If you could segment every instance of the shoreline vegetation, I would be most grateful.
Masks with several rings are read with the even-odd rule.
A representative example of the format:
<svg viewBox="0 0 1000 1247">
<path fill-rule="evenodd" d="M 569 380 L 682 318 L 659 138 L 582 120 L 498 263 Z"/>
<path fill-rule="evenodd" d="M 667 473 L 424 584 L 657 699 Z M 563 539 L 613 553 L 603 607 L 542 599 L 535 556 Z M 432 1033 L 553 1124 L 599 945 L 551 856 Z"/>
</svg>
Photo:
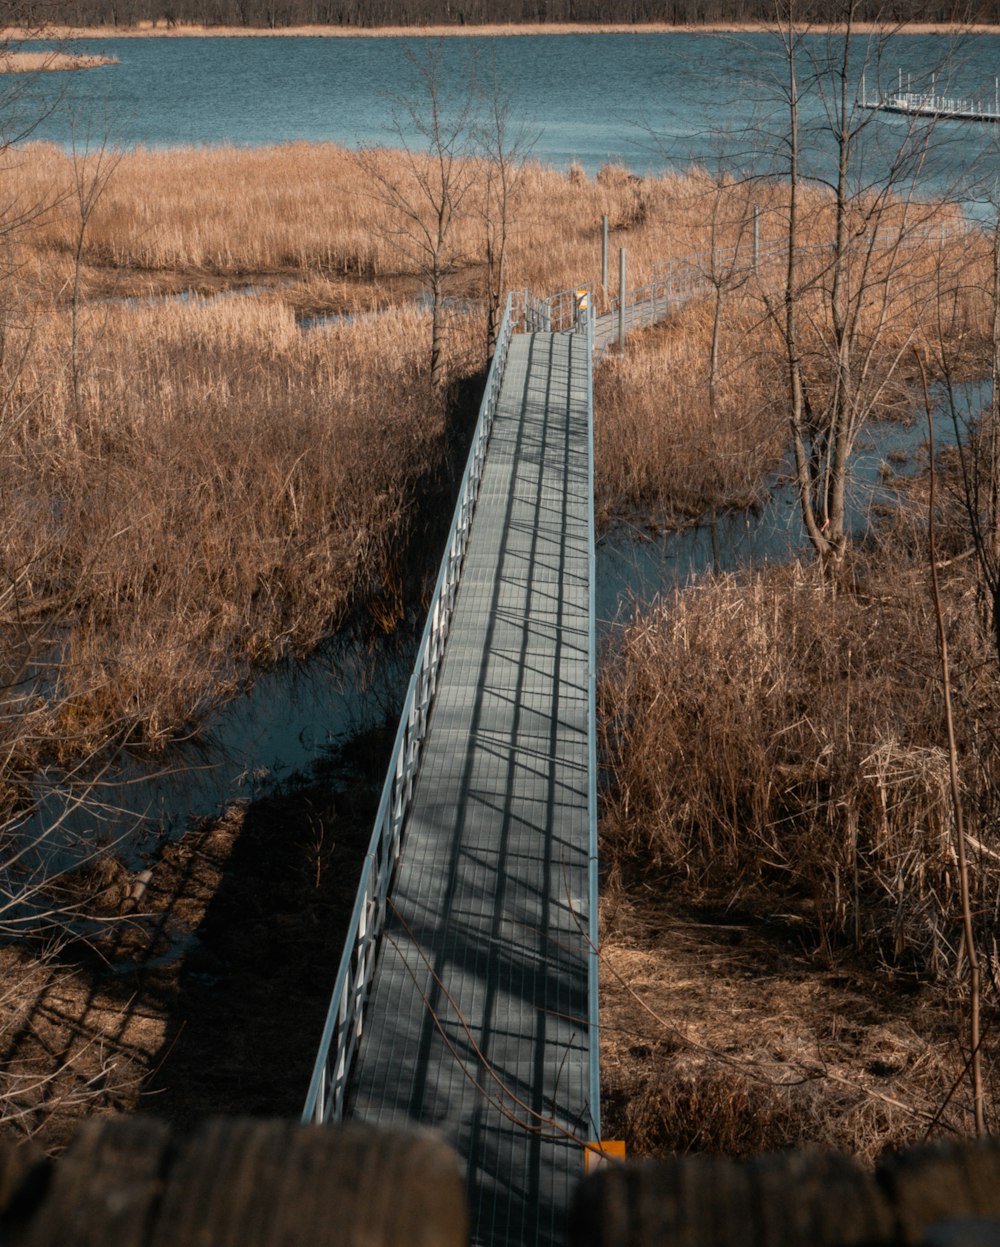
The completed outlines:
<svg viewBox="0 0 1000 1247">
<path fill-rule="evenodd" d="M 5 36 L 12 40 L 46 39 L 56 41 L 123 38 L 256 37 L 370 38 L 519 37 L 546 35 L 609 35 L 618 34 L 649 35 L 734 33 L 774 33 L 778 28 L 769 22 L 641 23 L 584 22 L 449 24 L 390 24 L 382 26 L 300 25 L 262 27 L 155 21 L 141 21 L 132 26 L 45 26 L 38 30 L 8 29 Z M 997 34 L 1000 26 L 992 23 L 922 22 L 900 22 L 898 34 L 952 36 L 970 34 Z M 843 28 L 834 23 L 810 23 L 809 29 L 819 34 L 839 33 Z M 856 22 L 851 27 L 857 34 L 874 33 L 885 28 L 877 23 Z"/>
<path fill-rule="evenodd" d="M 14 843 L 40 774 L 124 743 L 168 760 L 170 743 L 196 734 L 207 707 L 242 687 L 260 667 L 307 654 L 335 629 L 358 622 L 390 634 L 433 575 L 484 374 L 489 241 L 486 166 L 474 160 L 446 259 L 442 383 L 431 385 L 427 267 L 398 247 L 399 223 L 377 182 L 407 166 L 397 155 L 302 143 L 271 148 L 69 153 L 42 143 L 4 154 L 9 203 L 28 206 L 8 230 L 4 269 L 0 491 L 0 634 L 10 665 L 0 715 L 6 843 Z M 806 565 L 698 582 L 614 631 L 602 678 L 602 1059 L 607 1125 L 635 1154 L 688 1150 L 746 1152 L 822 1140 L 870 1158 L 886 1145 L 969 1128 L 955 1013 L 962 1008 L 947 774 L 926 575 L 926 512 L 917 486 L 911 506 L 852 554 L 836 584 Z M 47 923 L 0 944 L 2 1128 L 56 1151 L 82 1115 L 142 1108 L 178 1121 L 216 1112 L 298 1112 L 395 724 L 356 743 L 341 777 L 233 808 L 159 849 L 140 871 L 90 824 L 84 870 L 38 884 Z M 655 528 L 702 521 L 707 510 L 747 506 L 787 444 L 788 379 L 773 310 L 782 289 L 781 263 L 743 263 L 757 221 L 763 257 L 788 227 L 789 189 L 778 180 L 742 184 L 695 169 L 642 178 L 613 163 L 594 175 L 527 162 L 519 169 L 507 236 L 505 287 L 552 291 L 592 280 L 598 310 L 602 214 L 629 255 L 629 285 L 646 283 L 663 259 L 716 252 L 735 262 L 705 268 L 709 292 L 604 360 L 595 378 L 598 515 Z M 989 375 L 994 327 L 992 240 L 947 203 L 913 204 L 882 196 L 875 207 L 890 246 L 864 255 L 871 286 L 855 307 L 873 371 L 890 362 L 876 415 L 909 418 L 914 410 L 910 344 L 952 378 Z M 963 509 L 953 495 L 941 518 L 942 593 L 962 722 L 959 759 L 979 847 L 972 873 L 979 912 L 990 917 L 997 889 L 1000 704 Z M 820 401 L 836 382 L 828 367 L 829 309 L 819 295 L 836 218 L 832 197 L 813 187 L 800 196 L 802 348 L 811 394 Z M 998 1036 L 984 1042 L 992 1091 Z M 427 166 L 415 159 L 409 188 L 427 185 Z M 270 1007 L 278 975 L 284 986 L 280 1019 Z"/>
<path fill-rule="evenodd" d="M 54 51 L 35 52 L 15 51 L 0 52 L 0 73 L 53 72 L 85 70 L 119 63 L 118 58 L 99 55 L 77 55 Z"/>
</svg>

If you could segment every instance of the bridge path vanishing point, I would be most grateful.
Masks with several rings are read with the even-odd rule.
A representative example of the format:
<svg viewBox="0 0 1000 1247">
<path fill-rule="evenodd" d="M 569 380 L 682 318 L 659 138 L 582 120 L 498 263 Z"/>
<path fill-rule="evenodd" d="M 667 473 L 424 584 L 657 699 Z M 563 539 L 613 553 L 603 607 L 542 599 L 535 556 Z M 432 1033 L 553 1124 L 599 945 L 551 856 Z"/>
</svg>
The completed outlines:
<svg viewBox="0 0 1000 1247">
<path fill-rule="evenodd" d="M 600 1140 L 597 968 L 596 776 L 592 361 L 631 329 L 655 323 L 711 288 L 706 275 L 719 267 L 771 268 L 787 254 L 780 242 L 760 248 L 754 236 L 752 254 L 733 248 L 660 266 L 650 281 L 595 317 L 590 286 L 537 300 L 526 292 L 508 301 L 460 495 L 410 685 L 304 1112 L 305 1121 L 325 1122 L 347 1116 L 384 1124 L 422 1123 L 443 1132 L 466 1162 L 473 1242 L 494 1247 L 556 1247 L 572 1192 L 585 1167 L 585 1144 Z M 917 229 L 884 245 L 921 245 L 939 233 Z"/>
</svg>

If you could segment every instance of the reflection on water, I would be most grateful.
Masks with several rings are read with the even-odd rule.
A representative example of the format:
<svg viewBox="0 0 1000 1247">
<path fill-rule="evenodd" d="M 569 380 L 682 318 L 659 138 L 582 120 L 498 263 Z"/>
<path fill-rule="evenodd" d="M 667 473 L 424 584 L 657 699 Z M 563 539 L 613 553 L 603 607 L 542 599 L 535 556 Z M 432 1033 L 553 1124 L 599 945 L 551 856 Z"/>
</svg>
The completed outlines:
<svg viewBox="0 0 1000 1247">
<path fill-rule="evenodd" d="M 373 646 L 342 640 L 332 642 L 304 663 L 285 663 L 261 675 L 248 693 L 228 703 L 207 722 L 197 741 L 172 748 L 166 757 L 151 764 L 136 757 L 124 757 L 87 794 L 82 804 L 67 788 L 64 774 L 45 773 L 37 778 L 35 818 L 25 826 L 26 839 L 39 839 L 33 855 L 50 870 L 89 857 L 97 847 L 112 846 L 134 868 L 155 855 L 161 838 L 181 835 L 191 819 L 216 814 L 235 801 L 248 801 L 299 777 L 316 761 L 353 736 L 395 719 L 414 661 L 420 631 L 412 624 Z M 56 835 L 41 836 L 41 828 L 57 828 Z"/>
</svg>

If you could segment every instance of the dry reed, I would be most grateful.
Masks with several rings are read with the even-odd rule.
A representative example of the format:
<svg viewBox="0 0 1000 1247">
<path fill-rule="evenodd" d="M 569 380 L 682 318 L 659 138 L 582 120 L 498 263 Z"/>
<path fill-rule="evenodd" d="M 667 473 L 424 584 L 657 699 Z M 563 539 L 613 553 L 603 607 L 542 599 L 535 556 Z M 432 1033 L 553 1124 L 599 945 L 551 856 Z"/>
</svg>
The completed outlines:
<svg viewBox="0 0 1000 1247">
<path fill-rule="evenodd" d="M 875 953 L 885 964 L 939 975 L 957 957 L 956 863 L 931 605 L 924 581 L 918 536 L 857 563 L 855 591 L 831 588 L 802 566 L 755 575 L 748 580 L 712 579 L 679 592 L 625 627 L 601 686 L 605 743 L 613 780 L 603 824 L 608 860 L 625 877 L 664 870 L 698 894 L 740 896 L 740 903 L 791 908 L 805 918 L 824 948 L 846 943 Z M 965 717 L 961 742 L 963 773 L 971 808 L 978 809 L 977 896 L 986 913 L 1000 881 L 1000 852 L 990 822 L 1000 765 L 995 726 L 1000 712 L 986 634 L 971 603 L 975 591 L 959 561 L 952 569 L 947 596 L 948 623 Z"/>
<path fill-rule="evenodd" d="M 0 52 L 0 73 L 69 71 L 95 68 L 118 63 L 118 58 L 100 55 L 78 55 L 55 51 L 29 52 L 8 50 Z"/>
</svg>

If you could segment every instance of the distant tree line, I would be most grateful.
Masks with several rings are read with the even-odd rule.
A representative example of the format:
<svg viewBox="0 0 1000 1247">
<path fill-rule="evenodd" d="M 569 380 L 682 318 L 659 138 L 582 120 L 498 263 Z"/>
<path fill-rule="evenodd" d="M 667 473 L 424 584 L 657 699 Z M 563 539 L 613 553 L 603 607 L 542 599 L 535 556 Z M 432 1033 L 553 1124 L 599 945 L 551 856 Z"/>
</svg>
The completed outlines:
<svg viewBox="0 0 1000 1247">
<path fill-rule="evenodd" d="M 34 6 L 40 21 L 85 25 L 131 26 L 143 20 L 167 25 L 192 22 L 274 28 L 305 23 L 370 27 L 386 25 L 576 22 L 699 24 L 714 22 L 774 20 L 775 0 L 613 0 L 466 0 L 46 0 Z M 1000 23 L 1000 0 L 888 0 L 871 0 L 858 6 L 855 20 Z"/>
</svg>

